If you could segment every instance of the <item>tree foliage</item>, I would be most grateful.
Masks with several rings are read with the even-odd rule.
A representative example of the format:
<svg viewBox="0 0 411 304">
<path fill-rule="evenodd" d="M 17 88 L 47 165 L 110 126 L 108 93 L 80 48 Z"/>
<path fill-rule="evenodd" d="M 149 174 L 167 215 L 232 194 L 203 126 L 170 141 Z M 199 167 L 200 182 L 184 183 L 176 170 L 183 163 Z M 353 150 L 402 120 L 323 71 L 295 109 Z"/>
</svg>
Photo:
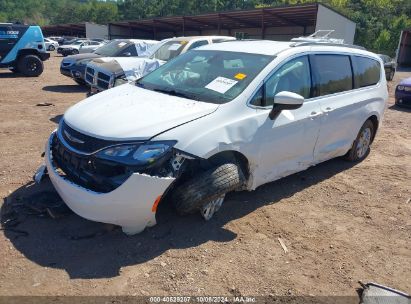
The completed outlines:
<svg viewBox="0 0 411 304">
<path fill-rule="evenodd" d="M 86 21 L 104 24 L 111 21 L 178 15 L 188 15 L 208 12 L 285 5 L 289 5 L 319 2 L 314 0 L 0 0 L 0 22 L 9 21 L 19 21 L 43 25 L 48 24 L 69 23 Z M 397 45 L 401 30 L 411 27 L 411 0 L 319 0 L 347 16 L 357 23 L 355 42 L 369 49 L 380 52 L 384 52 L 392 55 Z"/>
</svg>

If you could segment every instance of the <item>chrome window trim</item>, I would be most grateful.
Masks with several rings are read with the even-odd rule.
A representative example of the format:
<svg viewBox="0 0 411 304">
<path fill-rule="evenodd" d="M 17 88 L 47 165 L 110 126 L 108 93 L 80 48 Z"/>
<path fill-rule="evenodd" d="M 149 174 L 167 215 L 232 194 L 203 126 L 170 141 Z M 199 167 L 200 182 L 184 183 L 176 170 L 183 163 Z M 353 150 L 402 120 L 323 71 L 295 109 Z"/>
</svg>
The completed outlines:
<svg viewBox="0 0 411 304">
<path fill-rule="evenodd" d="M 275 72 L 285 64 L 294 59 L 299 57 L 313 55 L 339 55 L 363 57 L 375 60 L 375 61 L 379 62 L 377 58 L 364 54 L 359 54 L 354 52 L 332 51 L 307 51 L 292 55 L 284 60 L 273 69 L 264 79 L 262 83 L 258 85 L 247 101 L 245 105 L 253 109 L 270 110 L 272 109 L 272 106 L 267 106 L 265 107 L 253 105 L 251 103 L 256 94 L 261 88 Z M 380 66 L 380 77 L 379 82 L 374 85 L 364 87 L 360 88 L 356 88 L 346 91 L 309 98 L 304 100 L 304 103 L 311 102 L 326 98 L 350 93 L 354 92 L 363 91 L 380 87 L 382 78 L 381 74 L 384 69 Z"/>
</svg>

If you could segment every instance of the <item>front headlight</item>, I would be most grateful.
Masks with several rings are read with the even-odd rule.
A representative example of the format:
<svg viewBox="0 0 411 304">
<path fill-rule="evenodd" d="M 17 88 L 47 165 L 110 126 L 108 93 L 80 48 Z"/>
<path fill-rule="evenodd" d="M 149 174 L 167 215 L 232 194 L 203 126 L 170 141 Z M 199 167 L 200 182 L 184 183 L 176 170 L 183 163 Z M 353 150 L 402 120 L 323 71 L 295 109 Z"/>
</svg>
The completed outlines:
<svg viewBox="0 0 411 304">
<path fill-rule="evenodd" d="M 400 85 L 396 87 L 398 88 L 396 89 L 400 90 L 404 90 L 404 86 Z"/>
<path fill-rule="evenodd" d="M 160 141 L 158 142 L 148 142 L 144 144 L 127 144 L 109 147 L 100 151 L 96 154 L 96 157 L 128 165 L 148 165 L 154 163 L 158 159 L 165 155 L 176 143 L 177 141 Z"/>
</svg>

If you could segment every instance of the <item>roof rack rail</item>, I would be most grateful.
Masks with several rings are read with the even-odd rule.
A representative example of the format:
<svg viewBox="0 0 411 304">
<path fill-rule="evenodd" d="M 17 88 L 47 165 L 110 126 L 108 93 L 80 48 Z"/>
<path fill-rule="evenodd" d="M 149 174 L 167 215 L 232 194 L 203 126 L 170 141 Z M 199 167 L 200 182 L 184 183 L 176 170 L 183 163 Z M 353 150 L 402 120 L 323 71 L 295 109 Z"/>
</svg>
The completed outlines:
<svg viewBox="0 0 411 304">
<path fill-rule="evenodd" d="M 358 45 L 350 44 L 338 44 L 334 43 L 318 42 L 302 42 L 300 43 L 296 43 L 289 45 L 292 47 L 306 46 L 313 45 L 330 46 L 334 46 L 351 48 L 355 49 L 366 50 L 366 48 Z"/>
<path fill-rule="evenodd" d="M 299 42 L 310 42 L 315 43 L 315 42 L 319 43 L 324 42 L 329 43 L 340 44 L 344 44 L 344 39 L 340 39 L 332 38 L 328 37 L 335 31 L 333 30 L 317 30 L 317 31 L 310 35 L 305 37 L 300 37 L 291 39 L 291 41 L 298 43 Z"/>
<path fill-rule="evenodd" d="M 293 47 L 300 46 L 315 45 L 322 44 L 320 45 L 332 46 L 339 45 L 337 46 L 361 49 L 365 50 L 365 48 L 361 46 L 350 44 L 345 44 L 343 39 L 329 38 L 329 36 L 335 31 L 333 30 L 317 30 L 316 32 L 308 36 L 304 37 L 292 38 L 290 41 L 295 42 L 289 46 Z"/>
</svg>

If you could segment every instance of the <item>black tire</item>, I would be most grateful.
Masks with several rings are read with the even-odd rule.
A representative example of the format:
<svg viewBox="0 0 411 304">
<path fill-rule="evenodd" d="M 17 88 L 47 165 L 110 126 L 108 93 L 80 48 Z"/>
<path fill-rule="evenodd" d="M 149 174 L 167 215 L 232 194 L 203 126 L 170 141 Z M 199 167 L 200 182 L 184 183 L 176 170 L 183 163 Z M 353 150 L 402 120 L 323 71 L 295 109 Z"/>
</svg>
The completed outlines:
<svg viewBox="0 0 411 304">
<path fill-rule="evenodd" d="M 79 51 L 75 49 L 72 51 L 72 55 L 76 55 L 79 54 Z"/>
<path fill-rule="evenodd" d="M 19 73 L 20 72 L 26 76 L 32 77 L 36 77 L 42 74 L 44 68 L 43 63 L 40 58 L 34 55 L 25 55 L 19 59 L 17 65 Z"/>
<path fill-rule="evenodd" d="M 240 167 L 233 163 L 227 163 L 196 175 L 188 181 L 178 186 L 172 193 L 171 198 L 173 204 L 177 212 L 181 215 L 193 213 L 197 211 L 204 205 L 212 200 L 216 199 L 226 193 L 239 189 L 245 183 L 245 177 Z"/>
<path fill-rule="evenodd" d="M 347 153 L 345 156 L 345 159 L 351 161 L 355 162 L 360 161 L 367 157 L 367 154 L 368 156 L 370 150 L 370 146 L 374 137 L 375 130 L 374 129 L 374 124 L 369 120 L 367 120 L 363 125 L 360 130 L 351 148 Z M 362 149 L 361 154 L 358 147 L 362 137 L 367 129 L 369 130 L 369 142 L 367 147 L 363 149 Z"/>
</svg>

